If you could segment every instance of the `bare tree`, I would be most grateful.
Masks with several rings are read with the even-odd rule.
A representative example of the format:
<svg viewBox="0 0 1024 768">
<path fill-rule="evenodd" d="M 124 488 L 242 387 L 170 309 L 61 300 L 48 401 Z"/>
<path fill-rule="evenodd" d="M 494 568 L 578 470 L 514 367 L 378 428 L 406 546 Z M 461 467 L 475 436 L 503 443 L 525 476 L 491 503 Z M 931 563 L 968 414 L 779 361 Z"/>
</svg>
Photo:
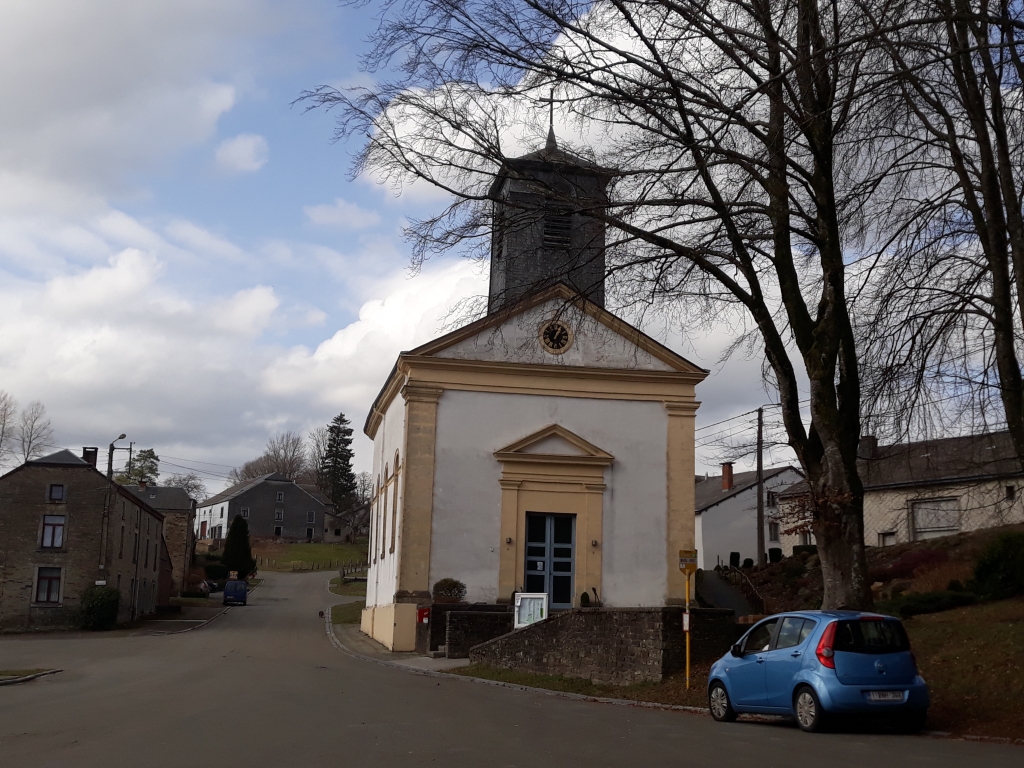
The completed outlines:
<svg viewBox="0 0 1024 768">
<path fill-rule="evenodd" d="M 7 392 L 0 390 L 0 466 L 2 466 L 7 456 L 11 453 L 16 431 L 16 420 L 18 409 L 16 400 Z"/>
<path fill-rule="evenodd" d="M 538 178 L 527 179 L 564 209 L 598 218 L 610 227 L 605 260 L 615 302 L 635 309 L 670 308 L 698 326 L 729 316 L 762 346 L 789 442 L 807 475 L 824 581 L 824 607 L 868 607 L 871 602 L 863 545 L 863 493 L 855 462 L 860 429 L 860 366 L 850 299 L 851 267 L 864 252 L 867 203 L 887 171 L 872 147 L 879 89 L 889 77 L 887 63 L 869 32 L 873 23 L 900 10 L 879 0 L 869 17 L 858 4 L 837 0 L 613 0 L 594 4 L 578 0 L 437 0 L 428 4 L 386 4 L 367 66 L 403 74 L 374 88 L 342 92 L 325 85 L 304 95 L 312 105 L 340 109 L 338 136 L 368 136 L 355 168 L 397 183 L 420 179 L 450 192 L 454 200 L 442 213 L 410 226 L 417 261 L 456 244 L 483 240 L 494 227 L 489 191 L 498 174 L 514 172 L 515 130 L 546 110 L 549 89 L 556 89 L 561 113 L 595 147 L 591 162 L 610 170 L 608 206 L 584 208 L 572 189 L 555 188 Z M 800 414 L 800 378 L 809 380 L 809 424 Z"/>
<path fill-rule="evenodd" d="M 46 416 L 45 408 L 41 402 L 33 401 L 21 411 L 16 428 L 16 438 L 18 455 L 23 462 L 42 456 L 44 451 L 53 446 L 53 432 L 50 421 Z"/>
<path fill-rule="evenodd" d="M 327 427 L 319 427 L 310 431 L 307 440 L 307 453 L 306 462 L 308 470 L 313 479 L 313 483 L 321 492 L 329 495 L 331 486 L 330 471 L 328 464 L 328 452 L 330 436 Z"/>
<path fill-rule="evenodd" d="M 1024 458 L 1024 391 L 1020 351 L 1024 338 L 1024 322 L 1019 303 L 1024 291 L 1024 106 L 1024 3 L 1012 0 L 912 0 L 903 4 L 906 23 L 895 25 L 877 17 L 870 5 L 863 6 L 899 84 L 888 96 L 889 107 L 879 113 L 878 129 L 896 170 L 890 201 L 876 211 L 889 233 L 885 273 L 876 277 L 874 294 L 877 312 L 865 322 L 863 336 L 878 358 L 868 379 L 872 400 L 880 409 L 872 421 L 909 429 L 913 419 L 936 421 L 947 429 L 967 421 L 976 428 L 1005 420 L 1019 457 Z"/>
<path fill-rule="evenodd" d="M 365 471 L 356 474 L 357 496 L 359 503 L 366 503 L 370 501 L 372 497 L 373 487 L 373 482 L 371 473 Z"/>
<path fill-rule="evenodd" d="M 294 480 L 307 481 L 308 464 L 306 448 L 301 437 L 294 432 L 286 431 L 278 434 L 269 439 L 264 453 L 255 459 L 244 463 L 241 467 L 233 469 L 229 474 L 229 479 L 234 483 L 257 478 L 272 473 L 277 473 Z"/>
<path fill-rule="evenodd" d="M 171 474 L 165 481 L 165 487 L 179 487 L 185 489 L 189 496 L 197 502 L 203 502 L 209 495 L 205 483 L 202 478 L 194 472 Z"/>
</svg>

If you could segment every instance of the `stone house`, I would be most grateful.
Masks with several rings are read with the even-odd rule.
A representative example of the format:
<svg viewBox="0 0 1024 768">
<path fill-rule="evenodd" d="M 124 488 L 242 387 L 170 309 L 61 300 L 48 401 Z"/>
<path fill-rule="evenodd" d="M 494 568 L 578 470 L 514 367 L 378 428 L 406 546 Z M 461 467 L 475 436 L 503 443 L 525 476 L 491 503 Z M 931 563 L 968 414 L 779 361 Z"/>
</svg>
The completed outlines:
<svg viewBox="0 0 1024 768">
<path fill-rule="evenodd" d="M 867 546 L 886 546 L 984 528 L 1024 522 L 1024 473 L 1007 431 L 882 446 L 871 436 L 862 437 L 858 453 L 858 464 L 864 488 L 864 541 Z M 802 500 L 806 497 L 806 484 L 798 483 L 780 494 L 780 509 L 784 518 L 791 521 L 799 518 Z M 809 531 L 783 536 L 784 553 L 791 554 L 794 544 L 814 542 Z"/>
<path fill-rule="evenodd" d="M 235 516 L 240 516 L 247 521 L 251 538 L 275 538 L 296 541 L 323 542 L 326 516 L 334 513 L 334 504 L 311 485 L 301 484 L 278 473 L 271 473 L 232 486 L 197 506 L 194 528 L 198 540 L 224 539 Z"/>
<path fill-rule="evenodd" d="M 161 578 L 169 582 L 170 568 L 161 569 L 160 561 L 168 562 L 163 535 L 164 516 L 118 484 L 111 482 L 95 468 L 96 448 L 86 448 L 82 459 L 66 449 L 26 463 L 0 477 L 0 631 L 26 631 L 74 627 L 83 591 L 93 584 L 113 587 L 120 591 L 119 621 L 127 621 L 156 610 L 161 590 Z"/>
<path fill-rule="evenodd" d="M 196 503 L 184 488 L 149 485 L 145 483 L 137 485 L 127 485 L 123 487 L 164 516 L 163 532 L 171 565 L 171 576 L 170 595 L 175 596 L 180 595 L 191 567 L 195 537 L 194 526 Z"/>
<path fill-rule="evenodd" d="M 740 553 L 741 562 L 748 557 L 757 562 L 757 471 L 734 473 L 732 463 L 724 463 L 721 475 L 696 478 L 696 537 L 699 569 L 713 568 L 718 564 L 728 565 L 732 551 Z M 778 492 L 802 480 L 803 474 L 791 465 L 763 469 L 764 499 L 764 534 L 765 550 L 782 546 L 780 524 L 774 519 L 778 503 Z"/>
</svg>

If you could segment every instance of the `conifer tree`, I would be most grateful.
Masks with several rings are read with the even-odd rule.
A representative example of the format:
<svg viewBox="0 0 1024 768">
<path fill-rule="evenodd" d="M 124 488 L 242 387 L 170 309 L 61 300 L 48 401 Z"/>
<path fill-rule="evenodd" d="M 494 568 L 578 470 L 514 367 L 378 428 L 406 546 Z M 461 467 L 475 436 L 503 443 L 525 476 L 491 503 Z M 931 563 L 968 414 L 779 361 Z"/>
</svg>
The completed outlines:
<svg viewBox="0 0 1024 768">
<path fill-rule="evenodd" d="M 326 493 L 336 505 L 336 510 L 343 510 L 356 503 L 357 489 L 356 478 L 352 469 L 352 437 L 353 431 L 344 413 L 339 413 L 328 426 L 328 439 L 324 459 L 324 472 L 326 483 Z"/>
<path fill-rule="evenodd" d="M 252 555 L 250 544 L 248 527 L 247 523 L 240 515 L 236 515 L 232 522 L 225 542 L 222 562 L 228 571 L 237 571 L 239 578 L 244 579 L 255 569 L 255 561 Z"/>
</svg>

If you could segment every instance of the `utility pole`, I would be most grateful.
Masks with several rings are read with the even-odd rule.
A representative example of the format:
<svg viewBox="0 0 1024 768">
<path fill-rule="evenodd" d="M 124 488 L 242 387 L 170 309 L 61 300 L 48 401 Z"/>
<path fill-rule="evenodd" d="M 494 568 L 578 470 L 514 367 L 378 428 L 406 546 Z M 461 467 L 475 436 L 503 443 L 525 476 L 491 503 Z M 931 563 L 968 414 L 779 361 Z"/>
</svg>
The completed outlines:
<svg viewBox="0 0 1024 768">
<path fill-rule="evenodd" d="M 126 475 L 128 479 L 129 485 L 132 481 L 132 474 L 133 452 L 134 441 L 129 442 L 129 457 L 127 467 Z"/>
<path fill-rule="evenodd" d="M 757 411 L 757 513 L 757 559 L 758 569 L 766 568 L 765 536 L 764 531 L 765 526 L 764 515 L 763 448 L 763 408 L 759 407 Z"/>
</svg>

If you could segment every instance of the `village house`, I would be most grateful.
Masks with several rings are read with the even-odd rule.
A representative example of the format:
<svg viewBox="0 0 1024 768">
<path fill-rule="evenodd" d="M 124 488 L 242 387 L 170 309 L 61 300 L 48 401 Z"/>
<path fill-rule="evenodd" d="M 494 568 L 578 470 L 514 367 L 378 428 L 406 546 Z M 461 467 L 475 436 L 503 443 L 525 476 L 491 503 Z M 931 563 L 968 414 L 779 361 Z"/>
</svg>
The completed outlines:
<svg viewBox="0 0 1024 768">
<path fill-rule="evenodd" d="M 882 446 L 871 436 L 862 437 L 858 453 L 858 467 L 864 487 L 864 541 L 867 546 L 885 546 L 949 535 L 984 528 L 1024 522 L 1024 473 L 1008 432 L 997 432 Z M 807 491 L 805 483 L 797 483 L 779 494 L 780 517 L 784 530 L 799 527 Z M 794 544 L 814 542 L 809 529 L 782 536 L 784 553 L 791 554 Z"/>
<path fill-rule="evenodd" d="M 241 516 L 247 523 L 252 538 L 275 538 L 297 541 L 321 542 L 329 528 L 325 527 L 325 519 L 334 513 L 334 504 L 312 485 L 298 483 L 278 473 L 269 474 L 236 484 L 198 505 L 194 526 L 195 534 L 199 540 L 216 540 L 224 538 L 235 516 Z"/>
<path fill-rule="evenodd" d="M 97 448 L 84 448 L 83 459 L 66 450 L 27 462 L 0 477 L 0 631 L 25 631 L 74 627 L 83 592 L 92 585 L 113 587 L 121 592 L 118 621 L 128 621 L 152 612 L 169 591 L 171 570 L 163 535 L 164 516 L 135 495 L 110 480 L 95 468 Z"/>
<path fill-rule="evenodd" d="M 710 569 L 718 565 L 729 565 L 731 553 L 738 552 L 740 562 L 748 558 L 757 563 L 757 471 L 734 473 L 732 463 L 723 463 L 721 475 L 696 478 L 696 536 L 698 555 L 698 567 Z M 781 528 L 775 517 L 778 506 L 778 492 L 803 479 L 802 473 L 790 465 L 763 469 L 764 533 L 765 551 L 782 546 Z"/>
<path fill-rule="evenodd" d="M 557 147 L 552 133 L 544 149 L 510 162 L 492 189 L 498 226 L 492 244 L 489 310 L 486 317 L 401 355 L 370 410 L 364 429 L 374 446 L 367 599 L 361 629 L 393 651 L 414 649 L 418 606 L 431 604 L 431 586 L 446 576 L 465 582 L 470 603 L 507 604 L 516 592 L 545 593 L 554 611 L 590 604 L 626 608 L 683 604 L 686 598 L 678 551 L 694 548 L 694 449 L 695 387 L 708 373 L 604 309 L 604 225 L 551 199 L 549 190 L 581 197 L 578 208 L 605 204 L 608 173 Z"/>
<path fill-rule="evenodd" d="M 151 485 L 144 482 L 137 485 L 125 485 L 124 488 L 164 516 L 163 533 L 172 566 L 172 580 L 169 594 L 176 596 L 184 589 L 185 581 L 191 567 L 195 539 L 194 526 L 196 503 L 184 488 Z"/>
</svg>

